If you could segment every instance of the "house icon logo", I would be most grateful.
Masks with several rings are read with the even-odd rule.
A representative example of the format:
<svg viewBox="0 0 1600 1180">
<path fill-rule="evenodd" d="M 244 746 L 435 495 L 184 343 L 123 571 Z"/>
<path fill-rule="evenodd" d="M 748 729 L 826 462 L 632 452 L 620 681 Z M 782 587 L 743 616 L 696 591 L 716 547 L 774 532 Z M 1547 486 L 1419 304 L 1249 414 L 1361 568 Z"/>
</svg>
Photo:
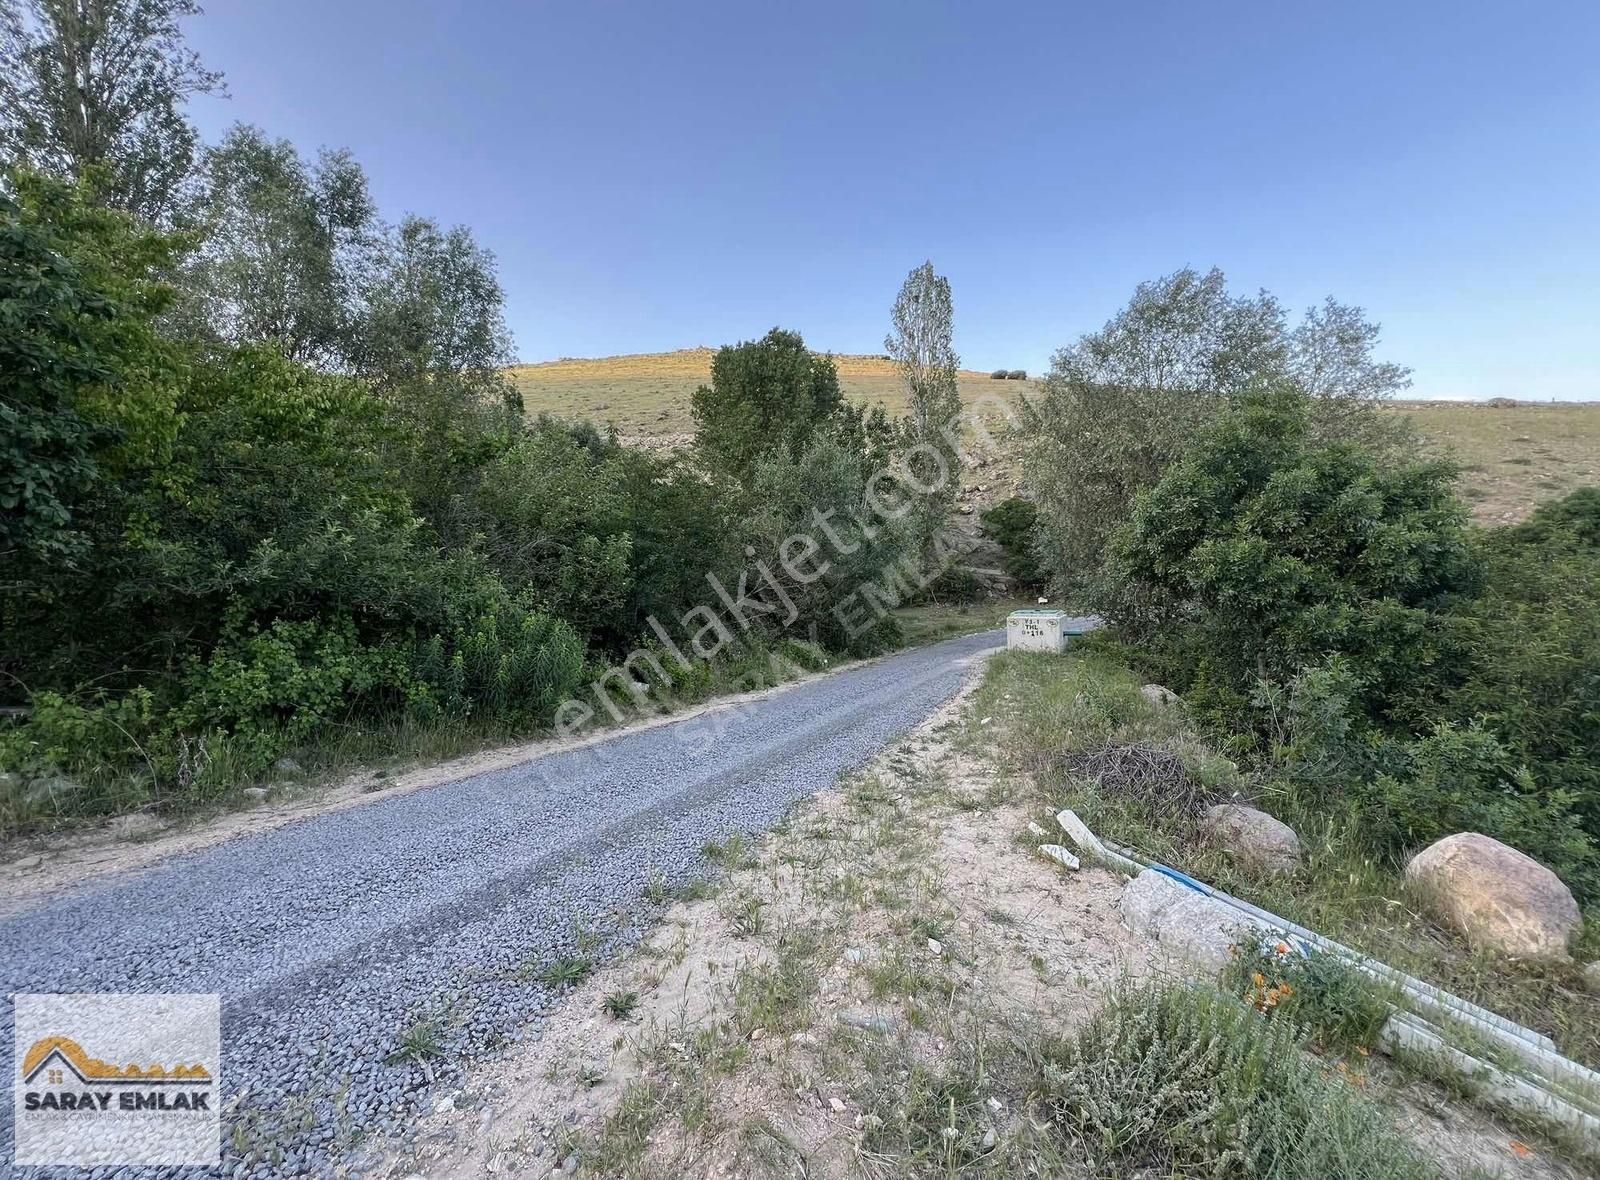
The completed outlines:
<svg viewBox="0 0 1600 1180">
<path fill-rule="evenodd" d="M 222 1056 L 220 996 L 211 994 L 149 993 L 18 993 L 13 996 L 12 1110 L 14 1133 L 12 1164 L 21 1165 L 66 1165 L 75 1167 L 216 1165 L 219 1159 Z"/>
<path fill-rule="evenodd" d="M 177 1064 L 170 1069 L 160 1064 L 140 1065 L 132 1062 L 120 1067 L 91 1056 L 72 1038 L 57 1035 L 38 1039 L 24 1055 L 21 1063 L 22 1081 L 26 1085 L 56 1086 L 66 1084 L 128 1086 L 196 1085 L 209 1083 L 212 1075 L 201 1063 Z"/>
</svg>

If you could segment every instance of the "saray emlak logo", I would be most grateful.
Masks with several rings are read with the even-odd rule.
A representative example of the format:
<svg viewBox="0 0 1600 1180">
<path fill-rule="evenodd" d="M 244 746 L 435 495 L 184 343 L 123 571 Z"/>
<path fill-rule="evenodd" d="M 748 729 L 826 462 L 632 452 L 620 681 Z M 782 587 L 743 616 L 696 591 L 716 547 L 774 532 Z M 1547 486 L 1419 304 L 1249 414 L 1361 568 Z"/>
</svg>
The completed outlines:
<svg viewBox="0 0 1600 1180">
<path fill-rule="evenodd" d="M 14 997 L 15 1056 L 14 1095 L 15 1159 L 16 1165 L 216 1165 L 219 1161 L 220 1004 L 218 995 L 103 994 L 19 994 Z"/>
</svg>

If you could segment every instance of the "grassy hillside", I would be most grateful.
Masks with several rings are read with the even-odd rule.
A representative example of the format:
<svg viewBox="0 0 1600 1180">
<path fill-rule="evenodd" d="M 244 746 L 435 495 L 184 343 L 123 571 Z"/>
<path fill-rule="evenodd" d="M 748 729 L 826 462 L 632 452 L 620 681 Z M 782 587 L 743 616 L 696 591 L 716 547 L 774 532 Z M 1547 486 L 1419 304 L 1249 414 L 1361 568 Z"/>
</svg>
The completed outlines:
<svg viewBox="0 0 1600 1180">
<path fill-rule="evenodd" d="M 1409 414 L 1438 453 L 1451 455 L 1463 466 L 1462 491 L 1482 524 L 1519 520 L 1540 502 L 1584 485 L 1600 483 L 1600 403 L 1528 403 L 1511 406 L 1456 402 L 1396 402 L 1395 412 Z M 696 386 L 708 382 L 713 349 L 697 348 L 672 352 L 560 361 L 515 367 L 509 373 L 522 392 L 529 411 L 615 423 L 622 436 L 643 444 L 680 445 L 691 433 L 690 398 Z M 853 400 L 884 404 L 893 414 L 903 412 L 907 402 L 894 365 L 880 356 L 840 355 L 835 358 L 844 390 Z M 1037 390 L 1039 382 L 994 382 L 986 372 L 962 371 L 961 392 L 969 402 L 980 395 Z M 996 473 L 994 493 L 1003 494 L 1014 484 L 1014 472 Z"/>
<path fill-rule="evenodd" d="M 623 436 L 667 436 L 691 433 L 690 398 L 696 386 L 709 383 L 713 349 L 702 347 L 671 352 L 588 359 L 569 359 L 512 368 L 509 375 L 522 392 L 530 414 L 541 411 L 614 423 Z M 856 402 L 883 403 L 894 414 L 904 413 L 907 401 L 894 364 L 880 356 L 837 355 L 835 359 L 844 393 Z M 1035 387 L 1036 382 L 994 382 L 988 373 L 963 370 L 959 378 L 963 397 L 969 401 L 981 394 Z"/>
<path fill-rule="evenodd" d="M 1461 487 L 1481 524 L 1503 523 L 1523 519 L 1537 504 L 1586 485 L 1600 484 L 1600 403 L 1526 403 L 1510 406 L 1455 402 L 1397 402 L 1396 409 L 1409 415 L 1439 452 L 1451 455 L 1462 465 Z"/>
</svg>

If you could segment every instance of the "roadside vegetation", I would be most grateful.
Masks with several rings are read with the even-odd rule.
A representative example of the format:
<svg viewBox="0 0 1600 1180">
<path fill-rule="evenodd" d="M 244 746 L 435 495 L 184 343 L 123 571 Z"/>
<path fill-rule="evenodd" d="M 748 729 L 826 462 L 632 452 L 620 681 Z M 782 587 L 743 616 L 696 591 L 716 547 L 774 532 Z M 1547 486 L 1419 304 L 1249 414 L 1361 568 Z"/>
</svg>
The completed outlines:
<svg viewBox="0 0 1600 1180">
<path fill-rule="evenodd" d="M 1291 331 L 1271 297 L 1232 298 L 1217 274 L 1180 273 L 1144 287 L 1108 326 L 1058 354 L 1024 446 L 1040 507 L 1030 549 L 1056 590 L 1102 612 L 1129 663 L 1182 696 L 1203 737 L 1241 765 L 1258 792 L 1353 830 L 1390 861 L 1454 831 L 1478 831 L 1513 845 L 1555 870 L 1583 902 L 1600 898 L 1600 695 L 1600 488 L 1581 488 L 1539 507 L 1522 525 L 1489 529 L 1472 527 L 1447 463 L 1422 457 L 1377 405 L 1405 381 L 1405 371 L 1370 358 L 1376 331 L 1356 310 L 1329 303 Z M 1150 369 L 1150 356 L 1182 358 Z"/>
<path fill-rule="evenodd" d="M 1474 948 L 1433 919 L 1427 900 L 1403 878 L 1402 863 L 1365 829 L 1357 816 L 1294 793 L 1289 783 L 1260 778 L 1216 751 L 1184 709 L 1154 705 L 1140 693 L 1142 677 L 1129 667 L 1123 651 L 1102 639 L 1065 658 L 1006 652 L 992 659 L 974 710 L 1013 717 L 1007 756 L 1041 790 L 1039 822 L 1054 824 L 1054 811 L 1069 806 L 1101 837 L 1130 848 L 1549 1035 L 1565 1055 L 1600 1069 L 1600 997 L 1585 988 L 1580 964 L 1600 954 L 1592 906 L 1584 939 L 1572 947 L 1577 963 L 1516 959 Z M 1269 810 L 1299 832 L 1305 853 L 1304 868 L 1292 875 L 1264 873 L 1240 862 L 1207 836 L 1200 823 L 1206 804 L 1243 800 Z M 1372 985 L 1335 977 L 1318 985 L 1281 972 L 1271 982 L 1288 982 L 1294 990 L 1282 1007 L 1329 1048 L 1372 1048 L 1374 1000 L 1384 998 Z M 1234 981 L 1241 998 L 1255 990 L 1249 977 L 1264 964 L 1244 958 Z M 1328 1001 L 1307 1012 L 1301 1005 L 1324 996 Z"/>
<path fill-rule="evenodd" d="M 1037 853 L 1027 822 L 1050 823 L 1063 800 L 1082 805 L 1103 831 L 1153 841 L 1120 792 L 1099 800 L 1034 768 L 1064 755 L 1060 725 L 1072 730 L 1071 754 L 1104 751 L 1109 734 L 1171 744 L 1195 798 L 1238 784 L 1238 772 L 1206 747 L 1177 709 L 1155 706 L 1113 651 L 1066 656 L 1000 654 L 972 693 L 797 812 L 766 839 L 707 851 L 722 873 L 705 886 L 710 896 L 673 907 L 640 951 L 604 967 L 569 998 L 572 1017 L 467 1091 L 457 1126 L 488 1127 L 440 1158 L 400 1155 L 389 1176 L 427 1167 L 447 1178 L 489 1170 L 640 1178 L 663 1175 L 1070 1176 L 1227 1175 L 1266 1177 L 1490 1175 L 1499 1161 L 1540 1177 L 1569 1177 L 1557 1143 L 1473 1109 L 1459 1096 L 1368 1052 L 1385 999 L 1325 965 L 1240 956 L 1219 987 L 1170 975 L 1150 943 L 1122 928 L 1119 876 L 1090 866 L 1070 875 Z M 539 1092 L 524 1097 L 502 1079 L 539 1075 Z M 430 1122 L 418 1135 L 423 1145 L 447 1134 Z"/>
<path fill-rule="evenodd" d="M 948 491 L 903 518 L 870 513 L 865 484 L 903 448 L 936 440 L 958 479 L 956 452 L 933 428 L 959 409 L 948 284 L 927 265 L 914 271 L 890 341 L 910 413 L 903 421 L 844 399 L 835 363 L 785 329 L 719 350 L 693 399 L 694 446 L 672 455 L 632 447 L 587 422 L 528 415 L 504 371 L 512 356 L 493 257 L 468 231 L 412 214 L 386 222 L 355 159 L 333 150 L 308 160 L 292 145 L 246 125 L 203 145 L 182 110 L 187 97 L 221 85 L 185 46 L 179 21 L 198 10 L 179 0 L 139 0 L 79 19 L 74 6 L 41 0 L 7 16 L 1 130 L 10 166 L 0 181 L 0 456 L 0 708 L 0 836 L 80 817 L 146 810 L 166 817 L 237 798 L 240 787 L 292 783 L 369 758 L 448 753 L 549 728 L 562 702 L 582 694 L 601 725 L 640 708 L 639 677 L 654 709 L 756 686 L 903 643 L 893 607 L 971 598 L 969 581 L 916 582 L 904 572 L 935 547 L 952 509 Z M 94 94 L 93 138 L 76 134 L 85 112 L 62 100 L 64 62 L 93 70 L 109 44 L 147 87 Z M 816 533 L 821 516 L 833 551 L 809 567 L 784 541 Z M 865 586 L 878 593 L 846 623 L 836 605 Z M 752 570 L 798 569 L 786 591 Z M 602 689 L 589 687 L 638 652 Z"/>
</svg>

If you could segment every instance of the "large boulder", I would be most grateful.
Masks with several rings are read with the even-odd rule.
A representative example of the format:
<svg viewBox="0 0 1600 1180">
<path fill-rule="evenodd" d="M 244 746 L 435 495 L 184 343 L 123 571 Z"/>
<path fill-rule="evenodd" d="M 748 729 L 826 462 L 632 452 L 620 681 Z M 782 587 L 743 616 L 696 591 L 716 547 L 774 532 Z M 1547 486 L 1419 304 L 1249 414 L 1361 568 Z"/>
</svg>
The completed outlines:
<svg viewBox="0 0 1600 1180">
<path fill-rule="evenodd" d="M 1232 957 L 1232 947 L 1250 937 L 1250 923 L 1243 914 L 1153 869 L 1145 869 L 1124 888 L 1119 904 L 1127 928 L 1154 941 L 1160 948 L 1213 977 L 1220 976 Z"/>
<path fill-rule="evenodd" d="M 1204 824 L 1206 831 L 1242 864 L 1265 872 L 1285 874 L 1292 873 L 1301 865 L 1303 855 L 1299 838 L 1292 828 L 1265 812 L 1248 806 L 1229 803 L 1208 807 Z"/>
<path fill-rule="evenodd" d="M 1552 871 L 1516 849 L 1479 833 L 1460 833 L 1443 838 L 1415 855 L 1406 866 L 1406 876 L 1422 888 L 1440 916 L 1474 945 L 1528 958 L 1561 958 L 1566 956 L 1568 941 L 1581 925 L 1581 912 L 1571 892 Z"/>
</svg>

